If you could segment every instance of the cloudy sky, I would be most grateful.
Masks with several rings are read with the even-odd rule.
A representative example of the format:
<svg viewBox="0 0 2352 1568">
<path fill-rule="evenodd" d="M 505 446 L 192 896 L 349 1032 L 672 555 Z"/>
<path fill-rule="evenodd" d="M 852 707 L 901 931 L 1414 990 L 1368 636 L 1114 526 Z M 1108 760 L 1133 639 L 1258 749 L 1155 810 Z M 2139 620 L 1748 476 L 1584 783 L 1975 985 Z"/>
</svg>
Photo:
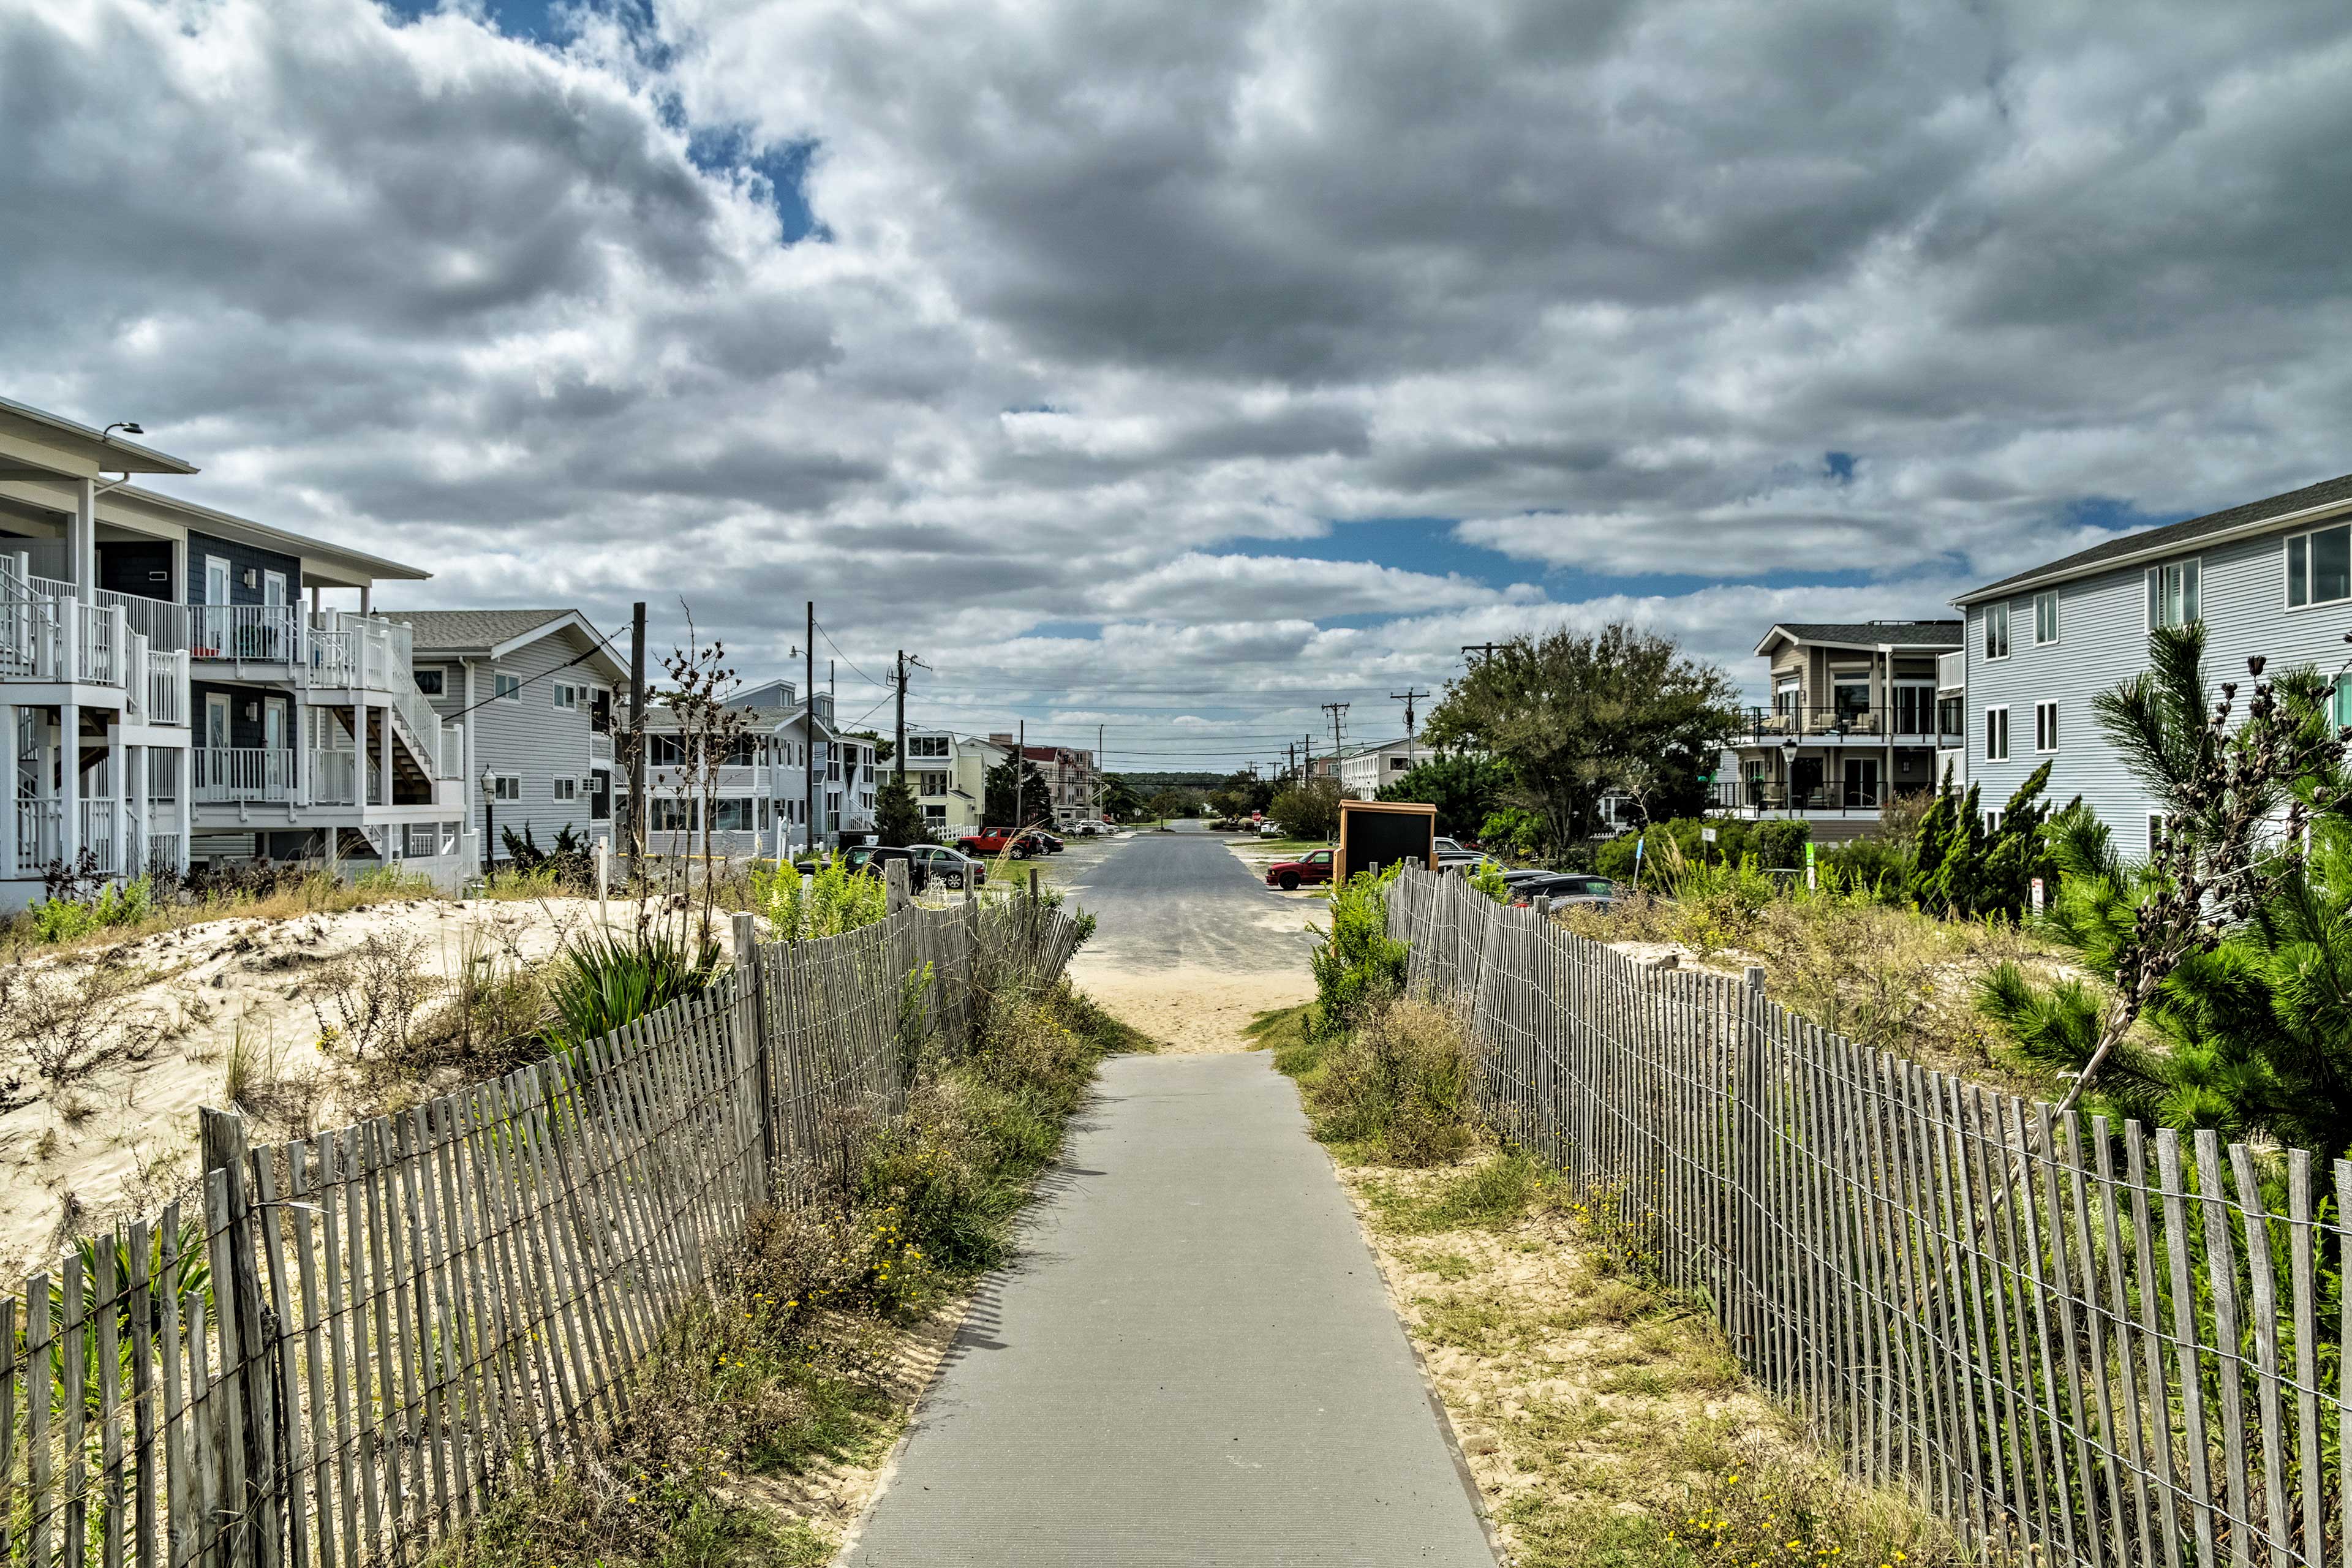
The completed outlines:
<svg viewBox="0 0 2352 1568">
<path fill-rule="evenodd" d="M 920 652 L 915 718 L 1087 742 L 1105 724 L 1113 767 L 1265 761 L 1343 700 L 1351 741 L 1398 732 L 1397 689 L 1443 687 L 1464 643 L 1629 616 L 1677 636 L 1753 686 L 1753 643 L 1769 621 L 1933 615 L 1954 592 L 2124 529 L 2192 514 L 2352 470 L 2352 10 L 2337 0 L 2216 5 L 2121 0 L 1504 0 L 1479 5 L 1317 0 L 0 0 L 0 393 L 98 424 L 127 417 L 205 469 L 180 494 L 430 567 L 393 605 L 577 605 L 611 630 L 642 597 L 674 637 L 683 599 L 750 678 L 785 672 L 814 596 L 850 719 L 877 704 L 894 648 Z"/>
</svg>

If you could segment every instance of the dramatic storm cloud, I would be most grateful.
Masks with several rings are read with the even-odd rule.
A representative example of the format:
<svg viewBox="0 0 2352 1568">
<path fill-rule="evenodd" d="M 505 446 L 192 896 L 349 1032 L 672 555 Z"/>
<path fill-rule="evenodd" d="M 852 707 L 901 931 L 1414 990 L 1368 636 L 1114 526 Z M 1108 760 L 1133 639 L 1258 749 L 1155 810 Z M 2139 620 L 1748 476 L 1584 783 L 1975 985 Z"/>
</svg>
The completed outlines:
<svg viewBox="0 0 2352 1568">
<path fill-rule="evenodd" d="M 0 0 L 0 339 L 7 395 L 100 423 L 128 417 L 205 469 L 181 494 L 430 567 L 414 605 L 576 604 L 611 628 L 643 597 L 675 635 L 682 599 L 752 677 L 782 671 L 813 596 L 854 718 L 898 646 L 925 655 L 919 716 L 1087 741 L 1099 722 L 1135 766 L 1269 757 L 1339 698 L 1360 737 L 1394 730 L 1389 690 L 1442 681 L 1469 641 L 1629 616 L 1754 676 L 1748 652 L 1769 620 L 1934 614 L 1952 592 L 2126 527 L 2229 504 L 2348 470 L 2352 315 L 2352 16 L 2341 4 L 1646 0 L 1437 5 L 1288 0 L 921 4 L 653 0 L 378 5 L 368 0 Z"/>
</svg>

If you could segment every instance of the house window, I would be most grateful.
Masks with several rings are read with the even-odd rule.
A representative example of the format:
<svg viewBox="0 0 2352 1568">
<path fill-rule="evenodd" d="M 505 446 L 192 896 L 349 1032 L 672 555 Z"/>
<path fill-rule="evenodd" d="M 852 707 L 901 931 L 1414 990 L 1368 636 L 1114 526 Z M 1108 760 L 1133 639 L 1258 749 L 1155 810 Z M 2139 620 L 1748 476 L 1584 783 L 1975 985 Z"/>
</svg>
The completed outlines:
<svg viewBox="0 0 2352 1568">
<path fill-rule="evenodd" d="M 1986 606 L 1983 621 L 1985 638 L 1985 658 L 1989 660 L 2006 658 L 2010 651 L 2009 607 L 2005 603 Z"/>
<path fill-rule="evenodd" d="M 945 795 L 949 791 L 950 775 L 946 772 L 924 772 L 919 774 L 919 794 L 925 796 Z"/>
<path fill-rule="evenodd" d="M 566 683 L 557 683 L 554 687 L 553 706 L 559 710 L 572 710 L 577 708 L 582 689 Z"/>
<path fill-rule="evenodd" d="M 1938 698 L 1937 703 L 1937 725 L 1939 737 L 1958 737 L 1962 734 L 1964 721 L 1963 713 L 1964 697 L 1955 695 Z"/>
<path fill-rule="evenodd" d="M 687 830 L 690 826 L 689 802 L 672 797 L 656 796 L 651 803 L 652 809 L 649 815 L 650 825 L 654 829 L 672 832 Z"/>
<path fill-rule="evenodd" d="M 445 671 L 439 668 L 417 669 L 414 675 L 415 682 L 421 694 L 436 697 L 445 695 Z"/>
<path fill-rule="evenodd" d="M 2059 595 L 2054 590 L 2036 594 L 2033 600 L 2034 616 L 2034 642 L 2036 646 L 2044 646 L 2056 643 L 2059 639 L 2058 619 L 2059 612 Z"/>
<path fill-rule="evenodd" d="M 928 824 L 945 824 L 948 808 L 943 805 L 927 805 L 922 809 L 924 821 Z"/>
<path fill-rule="evenodd" d="M 494 673 L 494 698 L 499 700 L 519 700 L 521 684 L 519 677 L 502 673 Z"/>
<path fill-rule="evenodd" d="M 1985 755 L 1988 762 L 2003 762 L 2009 758 L 2008 709 L 2004 707 L 1988 708 L 1985 711 Z"/>
<path fill-rule="evenodd" d="M 1410 761 L 1408 757 L 1392 755 L 1388 760 L 1390 771 L 1402 773 L 1409 770 Z"/>
<path fill-rule="evenodd" d="M 2053 753 L 2058 751 L 2058 704 L 2053 700 L 2035 704 L 2035 751 L 2042 753 Z"/>
<path fill-rule="evenodd" d="M 2293 536 L 2286 540 L 2286 604 L 2291 607 L 2342 601 L 2352 596 L 2352 523 Z"/>
<path fill-rule="evenodd" d="M 908 740 L 909 758 L 943 758 L 950 754 L 950 737 L 944 735 L 915 735 Z"/>
<path fill-rule="evenodd" d="M 2335 680 L 2333 691 L 2333 722 L 2340 728 L 2352 725 L 2352 673 L 2338 674 Z"/>
<path fill-rule="evenodd" d="M 751 799 L 740 797 L 728 797 L 711 802 L 711 826 L 715 831 L 753 831 L 754 822 Z"/>
<path fill-rule="evenodd" d="M 673 732 L 655 732 L 646 736 L 646 756 L 648 764 L 658 767 L 674 767 L 681 765 L 684 760 L 684 752 L 679 736 Z"/>
<path fill-rule="evenodd" d="M 520 802 L 522 796 L 521 781 L 520 775 L 495 775 L 492 799 L 496 802 Z"/>
<path fill-rule="evenodd" d="M 553 781 L 553 799 L 560 803 L 575 802 L 578 796 L 578 780 L 567 775 L 556 777 Z"/>
<path fill-rule="evenodd" d="M 2200 619 L 2200 562 L 2192 560 L 2148 568 L 2146 574 L 2147 593 L 2147 628 L 2179 626 Z"/>
<path fill-rule="evenodd" d="M 1799 708 L 1801 695 L 1801 679 L 1793 675 L 1776 678 L 1772 710 L 1776 716 L 1786 719 L 1794 717 Z"/>
<path fill-rule="evenodd" d="M 1838 723 L 1853 725 L 1866 718 L 1870 710 L 1871 670 L 1867 665 L 1833 669 L 1831 676 L 1834 714 Z"/>
</svg>

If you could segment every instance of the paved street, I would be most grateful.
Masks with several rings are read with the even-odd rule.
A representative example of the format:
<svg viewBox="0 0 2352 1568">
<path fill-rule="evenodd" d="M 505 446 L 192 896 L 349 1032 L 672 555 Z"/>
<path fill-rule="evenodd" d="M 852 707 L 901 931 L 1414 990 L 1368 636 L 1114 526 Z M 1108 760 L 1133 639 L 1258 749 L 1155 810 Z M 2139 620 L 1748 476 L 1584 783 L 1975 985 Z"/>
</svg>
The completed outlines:
<svg viewBox="0 0 2352 1568">
<path fill-rule="evenodd" d="M 1230 972 L 1279 970 L 1305 973 L 1306 954 L 1315 943 L 1305 925 L 1323 918 L 1322 905 L 1285 898 L 1265 886 L 1227 847 L 1223 837 L 1193 827 L 1169 833 L 1145 831 L 1105 846 L 1098 859 L 1074 866 L 1064 880 L 1075 901 L 1097 917 L 1098 933 L 1082 954 L 1087 970 L 1117 968 L 1134 973 L 1161 967 L 1195 967 Z"/>
</svg>

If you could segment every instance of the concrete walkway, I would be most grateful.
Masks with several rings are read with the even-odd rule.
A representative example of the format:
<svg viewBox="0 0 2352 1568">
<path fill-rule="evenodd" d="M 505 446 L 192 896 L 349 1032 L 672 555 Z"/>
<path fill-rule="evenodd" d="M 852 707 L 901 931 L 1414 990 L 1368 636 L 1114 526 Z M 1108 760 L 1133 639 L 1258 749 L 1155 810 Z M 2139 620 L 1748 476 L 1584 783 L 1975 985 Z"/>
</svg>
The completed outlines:
<svg viewBox="0 0 2352 1568">
<path fill-rule="evenodd" d="M 1308 1139 L 1294 1089 L 1262 1054 L 1114 1058 L 1103 1067 L 1097 1102 L 1074 1125 L 1066 1160 L 1039 1202 L 1023 1261 L 985 1287 L 847 1563 L 868 1568 L 924 1564 L 1350 1564 L 1493 1568 L 1493 1558 L 1400 1324 L 1325 1153 Z"/>
</svg>

